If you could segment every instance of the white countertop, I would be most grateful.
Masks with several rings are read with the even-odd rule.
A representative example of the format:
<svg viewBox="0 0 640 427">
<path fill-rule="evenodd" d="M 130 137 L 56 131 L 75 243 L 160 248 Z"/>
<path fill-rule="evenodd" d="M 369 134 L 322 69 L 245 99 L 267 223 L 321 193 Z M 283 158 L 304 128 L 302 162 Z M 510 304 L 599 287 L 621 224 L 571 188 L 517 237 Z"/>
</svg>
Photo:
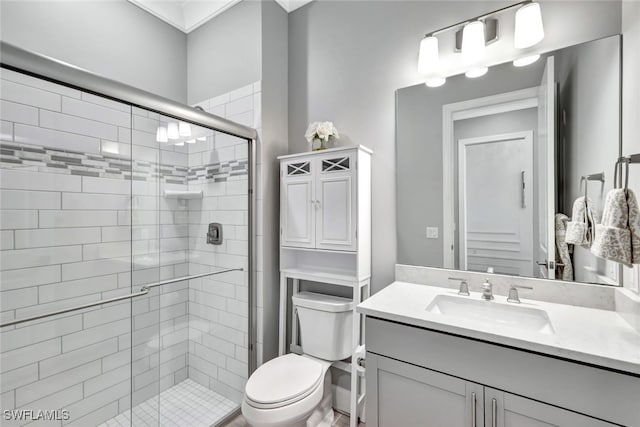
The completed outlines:
<svg viewBox="0 0 640 427">
<path fill-rule="evenodd" d="M 621 317 L 614 311 L 581 307 L 530 300 L 521 298 L 523 307 L 532 307 L 546 310 L 554 330 L 554 334 L 531 332 L 501 325 L 475 322 L 462 318 L 427 311 L 427 307 L 438 294 L 457 295 L 457 290 L 440 287 L 402 282 L 394 282 L 359 305 L 357 310 L 362 313 L 379 318 L 504 345 L 636 374 L 640 374 L 640 335 Z M 486 304 L 508 304 L 505 296 L 496 295 L 494 300 Z M 481 299 L 480 294 L 473 291 L 470 296 L 461 298 Z"/>
</svg>

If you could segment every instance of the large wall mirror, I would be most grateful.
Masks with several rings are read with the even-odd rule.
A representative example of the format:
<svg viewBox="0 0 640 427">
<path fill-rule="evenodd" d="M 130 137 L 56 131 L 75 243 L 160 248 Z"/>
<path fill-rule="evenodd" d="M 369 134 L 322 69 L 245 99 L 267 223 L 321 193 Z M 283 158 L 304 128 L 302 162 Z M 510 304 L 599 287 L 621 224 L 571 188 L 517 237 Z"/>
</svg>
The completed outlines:
<svg viewBox="0 0 640 427">
<path fill-rule="evenodd" d="M 614 168 L 621 151 L 621 36 L 612 36 L 548 53 L 533 64 L 521 68 L 508 63 L 492 67 L 485 76 L 474 79 L 458 76 L 450 78 L 443 87 L 429 88 L 422 84 L 400 89 L 397 93 L 397 239 L 399 263 L 425 266 L 614 285 L 619 283 L 620 265 L 595 256 L 591 250 L 590 231 L 599 220 L 607 192 L 614 187 Z M 573 232 L 585 226 L 580 243 Z M 584 196 L 587 208 L 583 213 Z"/>
</svg>

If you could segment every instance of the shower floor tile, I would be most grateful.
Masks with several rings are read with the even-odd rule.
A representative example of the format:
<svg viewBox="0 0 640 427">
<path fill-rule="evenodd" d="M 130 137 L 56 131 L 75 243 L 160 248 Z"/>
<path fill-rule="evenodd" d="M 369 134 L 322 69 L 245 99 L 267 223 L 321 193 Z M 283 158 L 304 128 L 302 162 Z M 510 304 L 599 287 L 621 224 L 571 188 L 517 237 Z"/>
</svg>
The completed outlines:
<svg viewBox="0 0 640 427">
<path fill-rule="evenodd" d="M 232 401 L 191 380 L 187 379 L 161 393 L 159 397 L 154 397 L 140 404 L 133 408 L 133 416 L 131 410 L 122 413 L 100 425 L 99 427 L 159 427 L 207 427 L 211 426 L 239 406 Z"/>
</svg>

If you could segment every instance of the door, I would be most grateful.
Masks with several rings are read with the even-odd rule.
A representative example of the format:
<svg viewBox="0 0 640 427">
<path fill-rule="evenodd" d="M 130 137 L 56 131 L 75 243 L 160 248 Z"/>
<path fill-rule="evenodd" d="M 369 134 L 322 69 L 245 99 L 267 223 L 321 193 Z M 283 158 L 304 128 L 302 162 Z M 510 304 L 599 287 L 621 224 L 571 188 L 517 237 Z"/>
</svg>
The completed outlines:
<svg viewBox="0 0 640 427">
<path fill-rule="evenodd" d="M 458 141 L 459 220 L 460 224 L 459 239 L 459 263 L 461 270 L 486 271 L 490 267 L 497 273 L 525 276 L 531 276 L 533 272 L 533 204 L 532 199 L 533 141 L 533 131 L 462 139 Z"/>
<path fill-rule="evenodd" d="M 367 352 L 367 427 L 423 426 L 434 427 L 465 427 L 482 425 L 483 387 L 474 383 Z M 374 373 L 369 375 L 369 370 Z"/>
<path fill-rule="evenodd" d="M 615 425 L 597 419 L 519 396 L 485 387 L 485 406 L 484 410 L 486 427 L 611 427 Z"/>
<path fill-rule="evenodd" d="M 555 186 L 556 162 L 555 158 L 556 146 L 556 89 L 554 77 L 554 56 L 549 56 L 543 74 L 539 92 L 538 125 L 538 138 L 537 175 L 538 179 L 537 188 L 537 206 L 538 238 L 539 244 L 536 250 L 536 277 L 555 279 L 555 229 L 556 195 Z"/>
<path fill-rule="evenodd" d="M 315 212 L 317 204 L 314 195 L 314 182 L 312 172 L 312 162 L 308 159 L 282 163 L 281 169 L 282 178 L 281 201 L 281 210 L 282 214 L 281 233 L 282 245 L 292 247 L 315 248 Z"/>
<path fill-rule="evenodd" d="M 333 157 L 322 157 L 318 159 L 316 185 L 317 208 L 316 213 L 316 248 L 321 249 L 352 251 L 356 251 L 356 216 L 355 197 L 356 193 L 355 164 L 355 156 L 350 154 Z"/>
</svg>

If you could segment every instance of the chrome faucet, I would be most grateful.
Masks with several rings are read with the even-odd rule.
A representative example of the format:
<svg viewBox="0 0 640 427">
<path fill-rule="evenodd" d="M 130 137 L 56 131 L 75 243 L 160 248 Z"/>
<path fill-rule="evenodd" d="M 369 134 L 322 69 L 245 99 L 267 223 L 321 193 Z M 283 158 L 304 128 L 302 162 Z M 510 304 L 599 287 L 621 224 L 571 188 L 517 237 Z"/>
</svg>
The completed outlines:
<svg viewBox="0 0 640 427">
<path fill-rule="evenodd" d="M 458 295 L 465 296 L 470 296 L 468 282 L 466 279 L 451 277 L 447 278 L 450 280 L 455 280 L 460 282 L 459 288 Z"/>
<path fill-rule="evenodd" d="M 495 300 L 494 299 L 494 298 L 492 290 L 492 284 L 487 280 L 489 279 L 485 279 L 485 282 L 483 283 L 481 288 L 482 292 L 482 298 L 487 301 Z"/>
<path fill-rule="evenodd" d="M 508 295 L 507 302 L 516 303 L 521 303 L 518 293 L 518 289 L 523 289 L 532 290 L 533 288 L 529 286 L 515 285 L 511 284 Z"/>
</svg>

